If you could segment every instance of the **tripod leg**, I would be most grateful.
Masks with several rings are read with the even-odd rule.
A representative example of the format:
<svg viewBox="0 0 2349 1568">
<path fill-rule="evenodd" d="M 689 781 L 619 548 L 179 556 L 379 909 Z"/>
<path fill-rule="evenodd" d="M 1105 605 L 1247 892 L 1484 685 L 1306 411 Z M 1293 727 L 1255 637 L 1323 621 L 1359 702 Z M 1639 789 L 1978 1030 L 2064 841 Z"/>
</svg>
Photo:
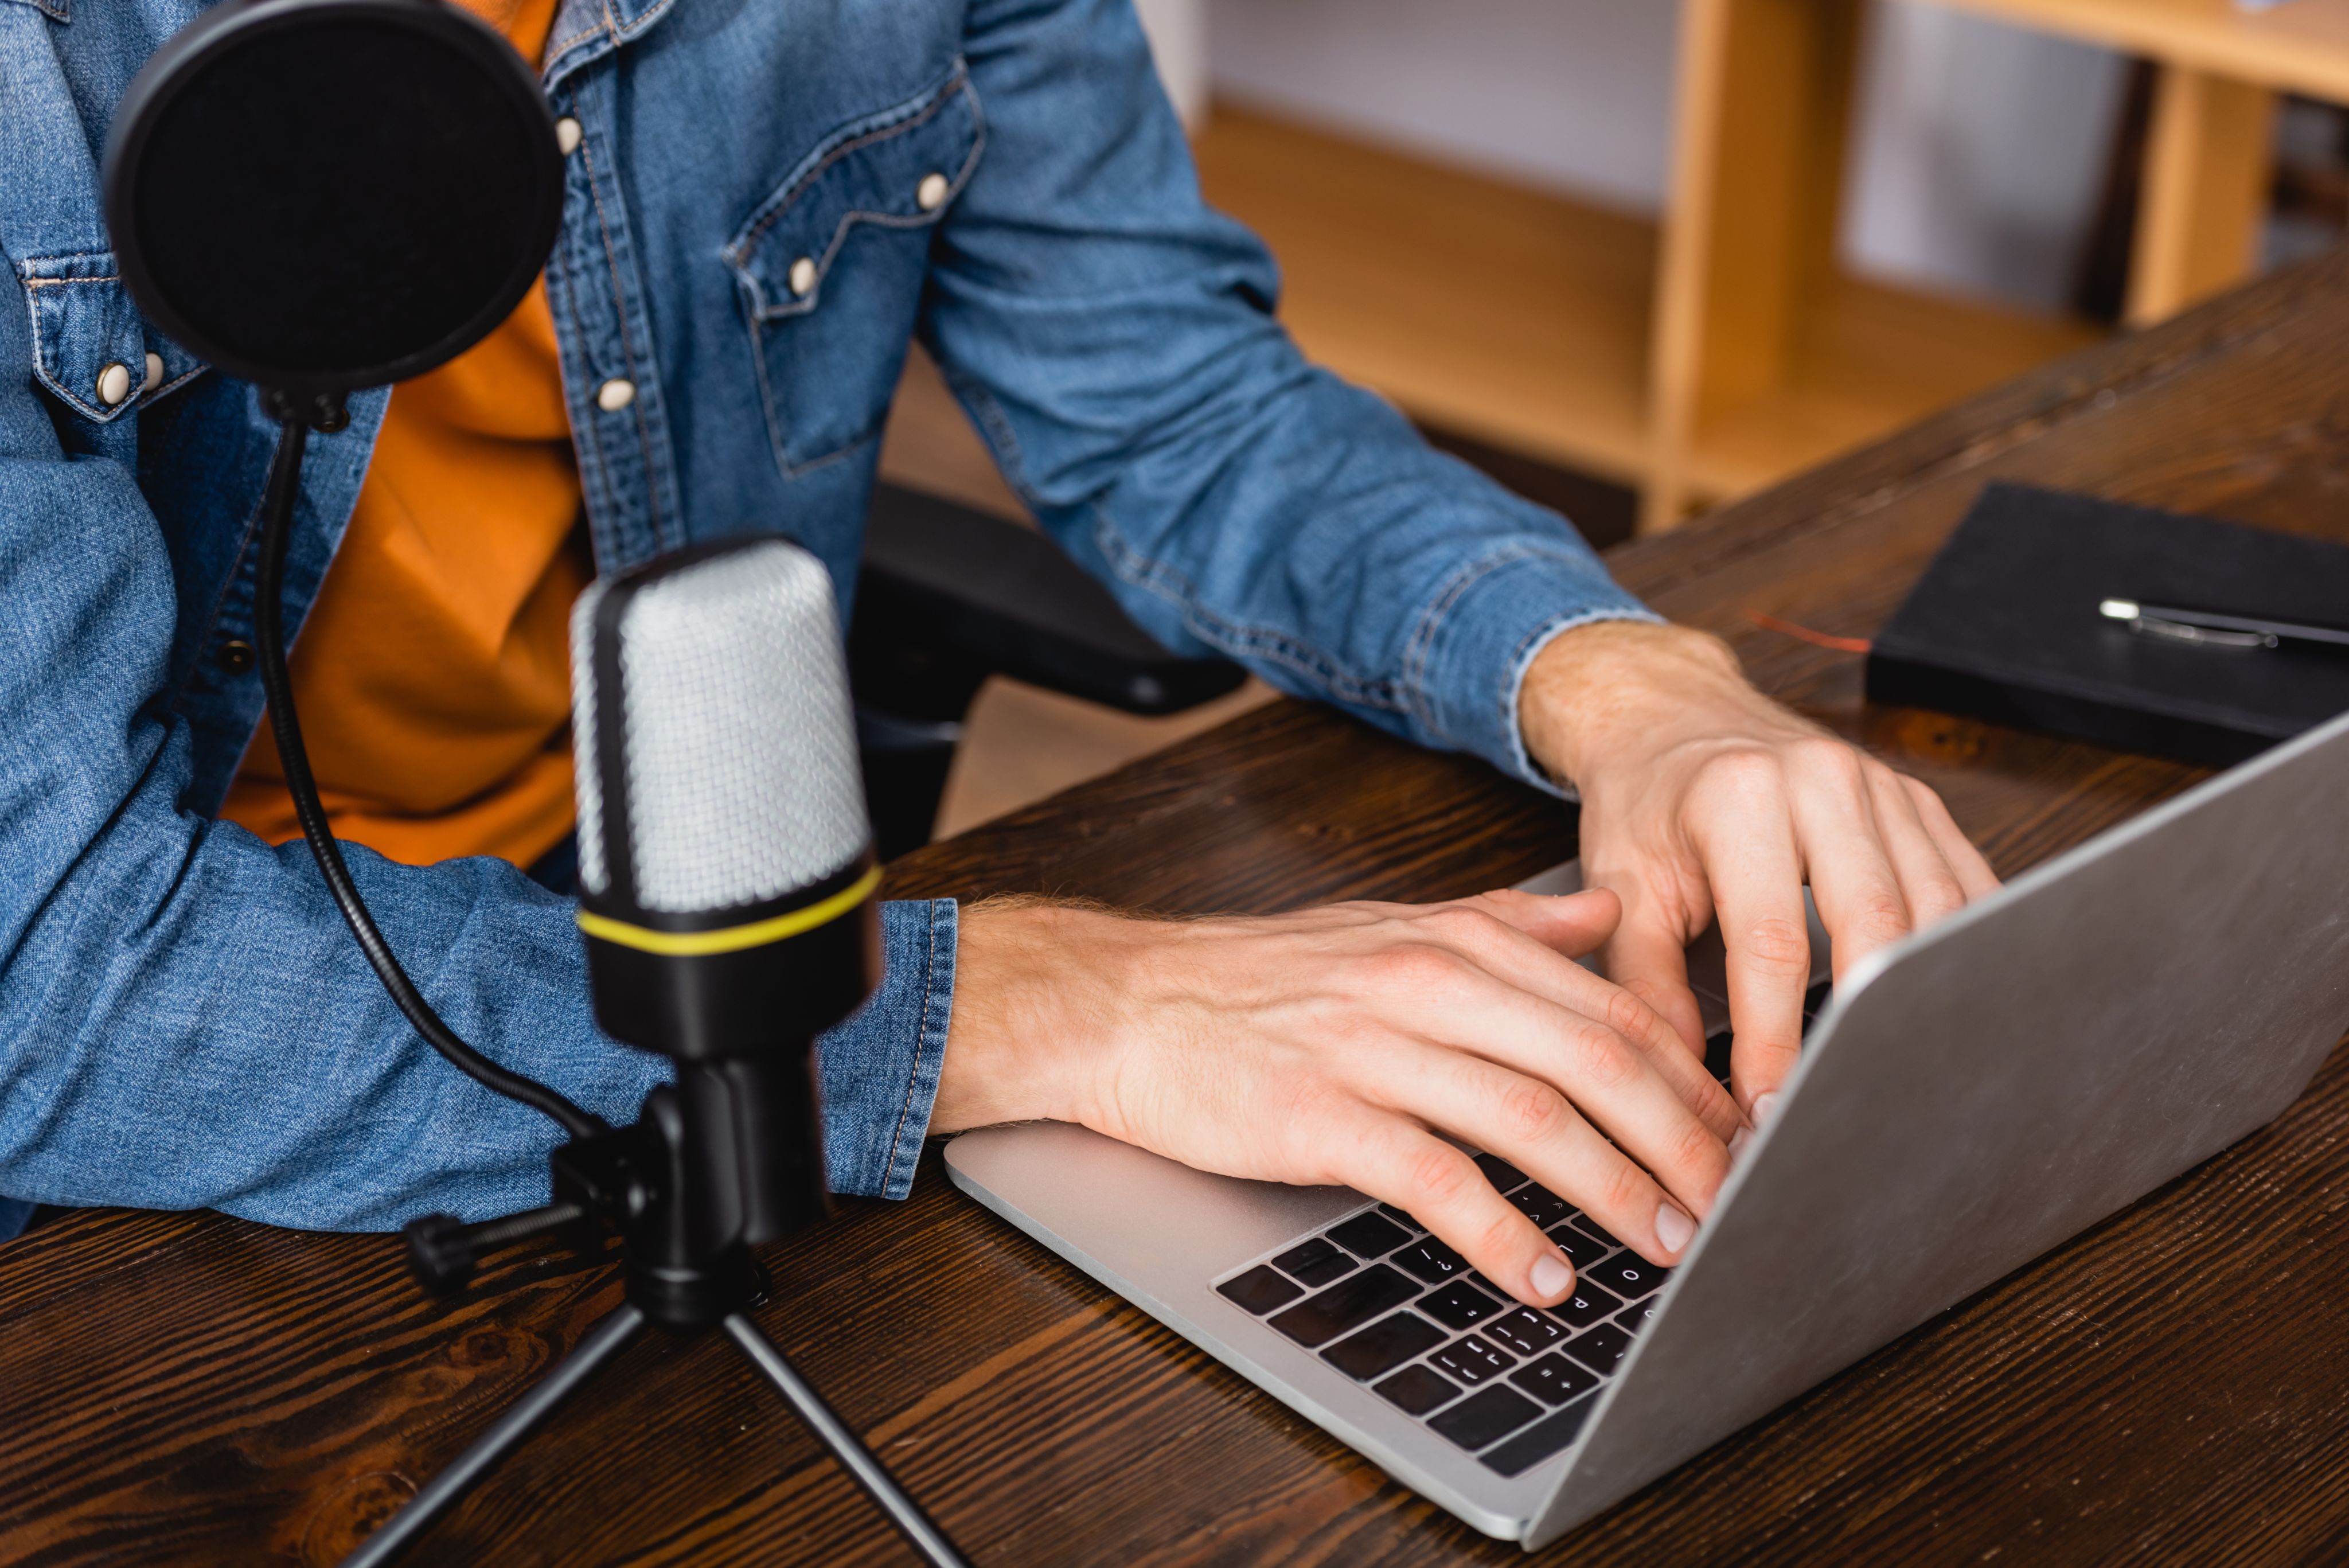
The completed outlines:
<svg viewBox="0 0 2349 1568">
<path fill-rule="evenodd" d="M 751 1362 L 775 1385 L 804 1424 L 813 1431 L 926 1562 L 937 1568 L 968 1568 L 958 1552 L 821 1397 L 745 1315 L 735 1312 L 723 1320 L 725 1329 Z"/>
<path fill-rule="evenodd" d="M 343 1561 L 342 1568 L 378 1568 L 390 1562 L 425 1531 L 603 1366 L 635 1339 L 647 1323 L 636 1305 L 625 1303 L 593 1326 L 568 1357 L 558 1363 L 544 1379 L 524 1394 L 484 1433 Z"/>
</svg>

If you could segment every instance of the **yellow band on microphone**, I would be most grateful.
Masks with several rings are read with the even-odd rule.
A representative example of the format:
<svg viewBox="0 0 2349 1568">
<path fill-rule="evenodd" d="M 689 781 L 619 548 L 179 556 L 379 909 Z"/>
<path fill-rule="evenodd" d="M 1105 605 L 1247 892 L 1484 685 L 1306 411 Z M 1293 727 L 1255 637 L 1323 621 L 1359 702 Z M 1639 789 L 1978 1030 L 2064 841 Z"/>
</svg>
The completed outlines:
<svg viewBox="0 0 2349 1568">
<path fill-rule="evenodd" d="M 704 956 L 738 951 L 783 940 L 823 925 L 854 909 L 877 888 L 883 873 L 876 865 L 852 885 L 817 903 L 745 925 L 703 931 L 676 932 L 657 930 L 579 909 L 576 921 L 585 933 L 625 946 L 660 956 Z"/>
</svg>

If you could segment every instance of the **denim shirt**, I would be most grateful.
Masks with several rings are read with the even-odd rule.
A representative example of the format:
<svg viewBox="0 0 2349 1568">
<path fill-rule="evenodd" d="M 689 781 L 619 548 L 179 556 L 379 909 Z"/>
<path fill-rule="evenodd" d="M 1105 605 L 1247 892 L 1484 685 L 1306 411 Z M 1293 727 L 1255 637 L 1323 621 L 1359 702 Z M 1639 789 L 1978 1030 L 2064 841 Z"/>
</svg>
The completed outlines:
<svg viewBox="0 0 2349 1568">
<path fill-rule="evenodd" d="M 1470 750 L 1537 784 L 1514 723 L 1522 671 L 1551 634 L 1589 619 L 1644 618 L 1567 524 L 1427 449 L 1389 405 L 1306 364 L 1275 320 L 1276 268 L 1248 233 L 1206 208 L 1129 0 L 563 0 L 542 71 L 548 106 L 579 125 L 547 281 L 593 549 L 607 572 L 688 543 L 758 528 L 790 535 L 823 558 L 849 604 L 883 421 L 911 337 L 929 348 L 1015 490 L 1051 534 L 1170 649 L 1236 657 L 1272 683 L 1431 746 Z M 386 1229 L 430 1209 L 477 1218 L 543 1201 L 554 1127 L 449 1069 L 403 1024 L 353 946 L 300 842 L 275 848 L 213 816 L 264 709 L 252 659 L 255 514 L 275 432 L 249 386 L 211 370 L 143 321 L 117 277 L 98 174 L 109 113 L 140 62 L 198 10 L 191 0 L 0 0 L 0 1196 L 25 1203 L 205 1207 L 301 1228 Z M 665 1064 L 598 1034 L 571 906 L 488 858 L 411 869 L 353 848 L 352 871 L 420 987 L 462 1035 L 614 1121 L 628 1120 Z M 885 981 L 868 1008 L 820 1042 L 830 1179 L 841 1192 L 904 1195 L 926 1130 L 951 1014 L 957 909 L 946 900 L 885 906 Z M 313 441 L 292 540 L 285 616 L 298 627 L 345 530 L 388 394 L 356 396 L 348 430 Z M 108 366 L 140 374 L 153 354 L 161 374 L 112 407 L 96 390 Z"/>
</svg>

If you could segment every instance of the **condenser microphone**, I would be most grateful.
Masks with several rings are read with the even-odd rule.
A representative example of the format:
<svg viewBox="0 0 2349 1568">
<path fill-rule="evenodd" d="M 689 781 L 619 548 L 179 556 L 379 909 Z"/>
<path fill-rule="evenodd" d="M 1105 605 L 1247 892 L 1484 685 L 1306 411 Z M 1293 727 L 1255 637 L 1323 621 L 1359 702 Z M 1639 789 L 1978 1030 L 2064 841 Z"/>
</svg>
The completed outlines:
<svg viewBox="0 0 2349 1568">
<path fill-rule="evenodd" d="M 627 1300 L 584 1337 L 575 1352 L 355 1552 L 344 1568 L 381 1568 L 649 1323 L 688 1333 L 720 1325 L 931 1565 L 967 1568 L 953 1545 L 746 1314 L 770 1286 L 751 1247 L 823 1218 L 827 1207 L 813 1038 L 867 998 L 879 972 L 874 864 L 863 798 L 843 654 L 827 572 L 799 545 L 768 537 L 682 550 L 595 585 L 571 619 L 582 925 L 597 1021 L 619 1040 L 675 1059 L 678 1081 L 649 1091 L 637 1123 L 577 1137 L 550 1155 L 551 1205 L 474 1225 L 435 1215 L 408 1227 L 419 1274 L 440 1290 L 462 1283 L 478 1251 L 555 1229 L 570 1230 L 589 1257 L 601 1255 L 605 1221 L 622 1231 Z"/>
<path fill-rule="evenodd" d="M 767 1241 L 822 1217 L 826 1203 L 812 1041 L 864 1003 L 878 979 L 877 883 L 841 641 L 828 572 L 807 550 L 765 536 L 681 550 L 590 587 L 571 621 L 581 924 L 597 1023 L 617 1040 L 679 1062 L 678 1106 L 698 1169 L 685 1174 L 711 1242 Z"/>
</svg>

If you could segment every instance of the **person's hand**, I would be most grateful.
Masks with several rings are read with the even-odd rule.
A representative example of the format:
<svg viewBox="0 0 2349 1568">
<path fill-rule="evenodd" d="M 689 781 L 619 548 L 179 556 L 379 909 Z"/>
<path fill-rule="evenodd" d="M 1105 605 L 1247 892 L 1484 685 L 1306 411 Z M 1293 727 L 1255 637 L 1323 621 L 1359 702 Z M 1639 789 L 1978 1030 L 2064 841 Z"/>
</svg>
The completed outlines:
<svg viewBox="0 0 2349 1568">
<path fill-rule="evenodd" d="M 1685 945 L 1718 919 L 1724 941 L 1733 1028 L 1733 1093 L 1757 1126 L 1767 1119 L 1799 1053 L 1811 959 L 1802 891 L 1811 886 L 1838 977 L 1861 958 L 1994 890 L 1998 880 L 1935 794 L 1763 696 L 1745 680 L 1725 643 L 1690 629 L 1634 623 L 1596 623 L 1556 637 L 1529 667 L 1518 706 L 1521 729 L 1533 757 L 1581 791 L 1580 836 L 1586 885 L 1614 890 L 1624 913 L 1602 957 L 1609 974 L 1668 1018 L 1693 1054 L 1702 1055 L 1702 1031 L 1682 955 Z"/>
<path fill-rule="evenodd" d="M 1728 1142 L 1744 1124 L 1727 1096 L 1647 1003 L 1570 961 L 1608 937 L 1620 910 L 1614 894 L 1598 890 L 1563 898 L 1503 891 L 1444 905 L 1345 904 L 1264 918 L 1150 920 L 1041 901 L 993 899 L 962 915 L 954 1010 L 931 1125 L 935 1132 L 1034 1117 L 1071 1121 L 1213 1172 L 1293 1183 L 1341 1183 L 1404 1210 L 1502 1288 L 1536 1305 L 1556 1304 L 1574 1283 L 1568 1259 L 1444 1134 L 1503 1158 L 1588 1213 L 1653 1263 L 1677 1262 L 1730 1168 Z"/>
</svg>

